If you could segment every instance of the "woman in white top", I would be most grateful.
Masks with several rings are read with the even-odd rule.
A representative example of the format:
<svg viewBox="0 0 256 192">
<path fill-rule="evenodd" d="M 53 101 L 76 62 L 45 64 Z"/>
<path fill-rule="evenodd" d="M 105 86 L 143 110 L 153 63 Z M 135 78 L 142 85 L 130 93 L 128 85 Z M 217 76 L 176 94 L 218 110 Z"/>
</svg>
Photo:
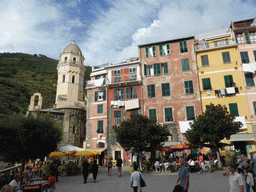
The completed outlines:
<svg viewBox="0 0 256 192">
<path fill-rule="evenodd" d="M 138 167 L 135 163 L 134 167 L 134 171 L 131 175 L 130 182 L 131 180 L 131 188 L 133 188 L 134 192 L 136 192 L 141 191 L 140 180 L 140 176 L 143 178 L 140 172 L 138 172 Z"/>
</svg>

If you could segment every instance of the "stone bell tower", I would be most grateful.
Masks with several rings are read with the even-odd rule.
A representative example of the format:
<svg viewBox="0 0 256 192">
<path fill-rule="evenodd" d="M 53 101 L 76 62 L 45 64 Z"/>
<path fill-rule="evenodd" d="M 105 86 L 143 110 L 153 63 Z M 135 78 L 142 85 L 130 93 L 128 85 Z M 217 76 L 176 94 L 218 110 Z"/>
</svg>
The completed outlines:
<svg viewBox="0 0 256 192">
<path fill-rule="evenodd" d="M 83 94 L 84 73 L 86 69 L 84 65 L 83 66 L 84 58 L 80 49 L 75 43 L 73 40 L 72 44 L 68 45 L 63 51 L 63 53 L 61 53 L 59 62 L 57 66 L 57 72 L 58 76 L 57 85 L 57 91 L 56 95 L 55 108 L 65 108 L 68 106 L 79 106 L 80 102 L 84 102 L 83 95 Z"/>
</svg>

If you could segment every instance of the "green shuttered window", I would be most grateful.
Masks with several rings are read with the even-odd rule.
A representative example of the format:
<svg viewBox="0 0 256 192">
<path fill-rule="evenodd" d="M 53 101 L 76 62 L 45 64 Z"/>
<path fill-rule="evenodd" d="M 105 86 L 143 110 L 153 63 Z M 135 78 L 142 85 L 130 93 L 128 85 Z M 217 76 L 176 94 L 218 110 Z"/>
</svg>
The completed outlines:
<svg viewBox="0 0 256 192">
<path fill-rule="evenodd" d="M 134 109 L 132 110 L 131 111 L 131 115 L 138 114 L 138 109 Z"/>
<path fill-rule="evenodd" d="M 250 35 L 248 31 L 246 30 L 244 33 L 247 45 L 248 44 L 250 44 Z"/>
<path fill-rule="evenodd" d="M 225 86 L 228 87 L 233 87 L 234 85 L 233 79 L 232 75 L 226 75 L 228 76 L 224 76 Z"/>
<path fill-rule="evenodd" d="M 190 71 L 189 60 L 190 59 L 183 59 L 181 60 L 182 66 L 182 71 Z"/>
<path fill-rule="evenodd" d="M 162 96 L 170 96 L 170 88 L 169 83 L 166 83 L 162 84 Z"/>
<path fill-rule="evenodd" d="M 193 81 L 184 81 L 185 93 L 186 94 L 193 94 L 194 93 L 193 88 Z"/>
<path fill-rule="evenodd" d="M 153 63 L 154 75 L 161 75 L 161 64 L 159 63 L 155 63 L 154 65 Z"/>
<path fill-rule="evenodd" d="M 209 64 L 208 55 L 202 55 L 201 58 L 202 66 L 204 67 L 205 66 L 209 66 Z"/>
<path fill-rule="evenodd" d="M 240 52 L 240 56 L 241 56 L 242 63 L 250 63 L 248 53 L 247 51 L 243 52 Z"/>
<path fill-rule="evenodd" d="M 97 133 L 103 133 L 103 120 L 99 120 L 98 123 Z"/>
<path fill-rule="evenodd" d="M 98 113 L 103 113 L 103 104 L 99 104 L 98 106 L 97 104 L 97 113 L 100 114 Z"/>
<path fill-rule="evenodd" d="M 165 122 L 169 122 L 174 120 L 173 119 L 172 108 L 170 107 L 171 108 L 166 108 L 164 109 L 165 113 Z"/>
<path fill-rule="evenodd" d="M 180 53 L 183 53 L 188 52 L 187 45 L 186 41 L 181 41 L 180 43 L 179 41 L 180 49 Z"/>
<path fill-rule="evenodd" d="M 170 44 L 166 44 L 167 51 L 167 55 L 170 55 L 171 54 L 170 49 Z"/>
<path fill-rule="evenodd" d="M 186 109 L 187 120 L 194 120 L 195 119 L 194 106 L 187 106 Z"/>
<path fill-rule="evenodd" d="M 146 54 L 146 58 L 150 57 L 149 56 L 149 48 L 147 47 L 145 48 Z"/>
<path fill-rule="evenodd" d="M 223 63 L 231 63 L 230 55 L 229 52 L 222 52 Z"/>
<path fill-rule="evenodd" d="M 127 100 L 133 98 L 137 98 L 137 88 L 135 87 L 130 87 L 126 88 L 126 98 Z"/>
<path fill-rule="evenodd" d="M 253 73 L 245 73 L 245 78 L 247 87 L 251 87 L 255 86 L 253 77 Z"/>
<path fill-rule="evenodd" d="M 230 114 L 233 114 L 235 116 L 239 116 L 238 108 L 237 103 L 231 103 L 229 104 Z"/>
<path fill-rule="evenodd" d="M 202 79 L 203 89 L 203 90 L 207 90 L 212 89 L 211 84 L 210 78 L 204 78 L 206 79 Z"/>
<path fill-rule="evenodd" d="M 256 101 L 254 101 L 253 104 L 255 114 L 256 116 Z"/>
<path fill-rule="evenodd" d="M 163 45 L 159 45 L 159 50 L 160 56 L 163 56 L 164 54 L 163 49 Z"/>
<path fill-rule="evenodd" d="M 164 63 L 164 74 L 168 74 L 168 64 L 166 63 Z"/>
<path fill-rule="evenodd" d="M 153 57 L 156 57 L 156 47 L 154 46 L 152 46 Z"/>
<path fill-rule="evenodd" d="M 121 122 L 121 110 L 117 110 L 119 111 L 114 111 L 114 124 L 120 124 Z"/>
<path fill-rule="evenodd" d="M 156 109 L 149 109 L 149 118 L 152 119 L 156 120 L 157 122 Z"/>
<path fill-rule="evenodd" d="M 114 100 L 124 100 L 124 88 L 120 88 L 122 89 L 114 89 Z"/>
<path fill-rule="evenodd" d="M 152 98 L 155 97 L 155 85 L 147 85 L 148 98 Z"/>
</svg>

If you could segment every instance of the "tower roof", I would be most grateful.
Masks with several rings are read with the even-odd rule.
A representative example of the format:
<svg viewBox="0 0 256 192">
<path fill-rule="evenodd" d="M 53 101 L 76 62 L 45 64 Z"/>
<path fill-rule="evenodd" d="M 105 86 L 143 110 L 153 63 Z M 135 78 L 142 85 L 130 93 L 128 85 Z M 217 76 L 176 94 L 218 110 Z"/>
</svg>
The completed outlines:
<svg viewBox="0 0 256 192">
<path fill-rule="evenodd" d="M 63 51 L 63 53 L 74 53 L 82 56 L 82 53 L 79 47 L 75 44 L 75 40 L 73 40 L 72 44 L 68 45 Z"/>
</svg>

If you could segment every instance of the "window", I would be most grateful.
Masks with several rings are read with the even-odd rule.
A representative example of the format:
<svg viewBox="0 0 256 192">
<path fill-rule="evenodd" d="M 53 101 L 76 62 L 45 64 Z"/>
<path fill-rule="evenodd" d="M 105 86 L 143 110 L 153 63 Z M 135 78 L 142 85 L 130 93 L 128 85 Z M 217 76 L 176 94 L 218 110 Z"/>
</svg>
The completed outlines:
<svg viewBox="0 0 256 192">
<path fill-rule="evenodd" d="M 187 120 L 194 120 L 195 119 L 194 106 L 187 106 L 186 108 L 186 112 Z"/>
<path fill-rule="evenodd" d="M 234 87 L 234 84 L 232 75 L 226 75 L 228 76 L 224 76 L 225 86 L 228 87 Z"/>
<path fill-rule="evenodd" d="M 218 47 L 222 46 L 229 45 L 229 40 L 227 39 L 223 39 L 225 40 L 214 41 L 214 47 Z"/>
<path fill-rule="evenodd" d="M 138 114 L 138 110 L 137 109 L 133 109 L 132 111 L 131 109 L 131 115 L 136 114 Z"/>
<path fill-rule="evenodd" d="M 240 52 L 240 56 L 241 56 L 242 63 L 250 63 L 248 55 L 248 52 L 246 51 L 244 52 Z"/>
<path fill-rule="evenodd" d="M 114 100 L 124 100 L 124 88 L 120 88 L 122 89 L 114 89 Z"/>
<path fill-rule="evenodd" d="M 170 55 L 170 44 L 165 44 L 167 45 L 159 45 L 159 50 L 160 56 L 169 55 Z"/>
<path fill-rule="evenodd" d="M 148 98 L 152 98 L 155 97 L 155 85 L 154 84 L 152 85 L 147 85 Z"/>
<path fill-rule="evenodd" d="M 76 58 L 74 56 L 73 60 L 73 64 L 77 63 L 76 62 Z"/>
<path fill-rule="evenodd" d="M 253 51 L 255 60 L 256 63 L 256 51 Z"/>
<path fill-rule="evenodd" d="M 149 109 L 149 119 L 153 119 L 157 121 L 156 110 L 157 109 Z"/>
<path fill-rule="evenodd" d="M 235 116 L 239 116 L 238 110 L 237 103 L 231 103 L 229 104 L 230 114 L 231 114 Z"/>
<path fill-rule="evenodd" d="M 75 76 L 73 74 L 72 79 L 72 83 L 75 83 Z"/>
<path fill-rule="evenodd" d="M 146 47 L 145 49 L 146 53 L 146 58 L 153 57 L 157 56 L 156 55 L 156 47 L 154 46 L 150 47 Z"/>
<path fill-rule="evenodd" d="M 162 96 L 170 96 L 170 88 L 169 83 L 166 83 L 162 84 Z"/>
<path fill-rule="evenodd" d="M 119 111 L 114 111 L 114 124 L 120 124 L 121 122 L 121 110 L 117 110 Z"/>
<path fill-rule="evenodd" d="M 180 53 L 183 53 L 188 52 L 187 46 L 187 42 L 186 41 L 182 41 L 180 42 L 179 43 L 180 49 Z"/>
<path fill-rule="evenodd" d="M 255 114 L 256 116 L 256 101 L 254 101 L 253 104 Z"/>
<path fill-rule="evenodd" d="M 138 98 L 137 97 L 137 91 L 136 87 L 127 87 L 126 90 L 126 99 Z"/>
<path fill-rule="evenodd" d="M 106 90 L 101 91 L 95 92 L 95 101 L 101 101 L 106 100 Z"/>
<path fill-rule="evenodd" d="M 250 44 L 251 43 L 250 39 L 250 35 L 248 31 L 247 30 L 245 31 L 244 32 L 245 39 L 247 44 Z"/>
<path fill-rule="evenodd" d="M 208 55 L 202 55 L 201 58 L 202 66 L 204 67 L 205 66 L 209 66 Z"/>
<path fill-rule="evenodd" d="M 65 75 L 63 75 L 62 83 L 63 82 L 64 84 L 65 80 Z"/>
<path fill-rule="evenodd" d="M 97 133 L 103 133 L 103 120 L 99 120 L 98 123 Z"/>
<path fill-rule="evenodd" d="M 184 81 L 185 93 L 186 94 L 193 94 L 194 93 L 193 88 L 193 81 L 191 80 L 189 81 Z"/>
<path fill-rule="evenodd" d="M 202 79 L 203 89 L 203 90 L 207 90 L 212 89 L 211 84 L 210 78 L 204 78 L 206 79 Z"/>
<path fill-rule="evenodd" d="M 165 122 L 169 122 L 174 120 L 173 119 L 172 108 L 171 107 L 169 108 L 164 108 L 165 116 Z"/>
<path fill-rule="evenodd" d="M 189 60 L 190 59 L 183 59 L 181 60 L 182 66 L 182 71 L 190 71 Z"/>
<path fill-rule="evenodd" d="M 168 64 L 166 63 L 164 63 L 164 74 L 168 74 Z"/>
<path fill-rule="evenodd" d="M 102 74 L 104 75 L 99 75 L 95 76 L 96 81 L 98 79 L 105 79 L 106 78 L 106 74 Z"/>
<path fill-rule="evenodd" d="M 105 148 L 105 144 L 103 142 L 99 142 L 97 145 L 97 148 Z"/>
<path fill-rule="evenodd" d="M 65 57 L 65 63 L 67 63 L 67 57 Z"/>
<path fill-rule="evenodd" d="M 97 104 L 97 113 L 100 114 L 98 113 L 103 113 L 103 104 L 99 104 L 98 106 Z"/>
<path fill-rule="evenodd" d="M 255 86 L 253 77 L 253 73 L 245 73 L 245 78 L 247 87 L 251 87 Z"/>
<path fill-rule="evenodd" d="M 135 67 L 133 68 L 129 68 L 129 81 L 133 81 L 136 80 L 136 68 Z"/>
<path fill-rule="evenodd" d="M 244 44 L 245 42 L 244 41 L 243 34 L 236 34 L 237 43 L 240 44 Z"/>
<path fill-rule="evenodd" d="M 154 75 L 160 75 L 161 73 L 161 64 L 160 63 L 157 63 L 153 64 L 154 71 Z"/>
<path fill-rule="evenodd" d="M 229 52 L 222 52 L 223 63 L 231 63 L 230 55 Z"/>
<path fill-rule="evenodd" d="M 115 70 L 114 73 L 114 83 L 119 82 L 121 81 L 120 70 Z"/>
</svg>

